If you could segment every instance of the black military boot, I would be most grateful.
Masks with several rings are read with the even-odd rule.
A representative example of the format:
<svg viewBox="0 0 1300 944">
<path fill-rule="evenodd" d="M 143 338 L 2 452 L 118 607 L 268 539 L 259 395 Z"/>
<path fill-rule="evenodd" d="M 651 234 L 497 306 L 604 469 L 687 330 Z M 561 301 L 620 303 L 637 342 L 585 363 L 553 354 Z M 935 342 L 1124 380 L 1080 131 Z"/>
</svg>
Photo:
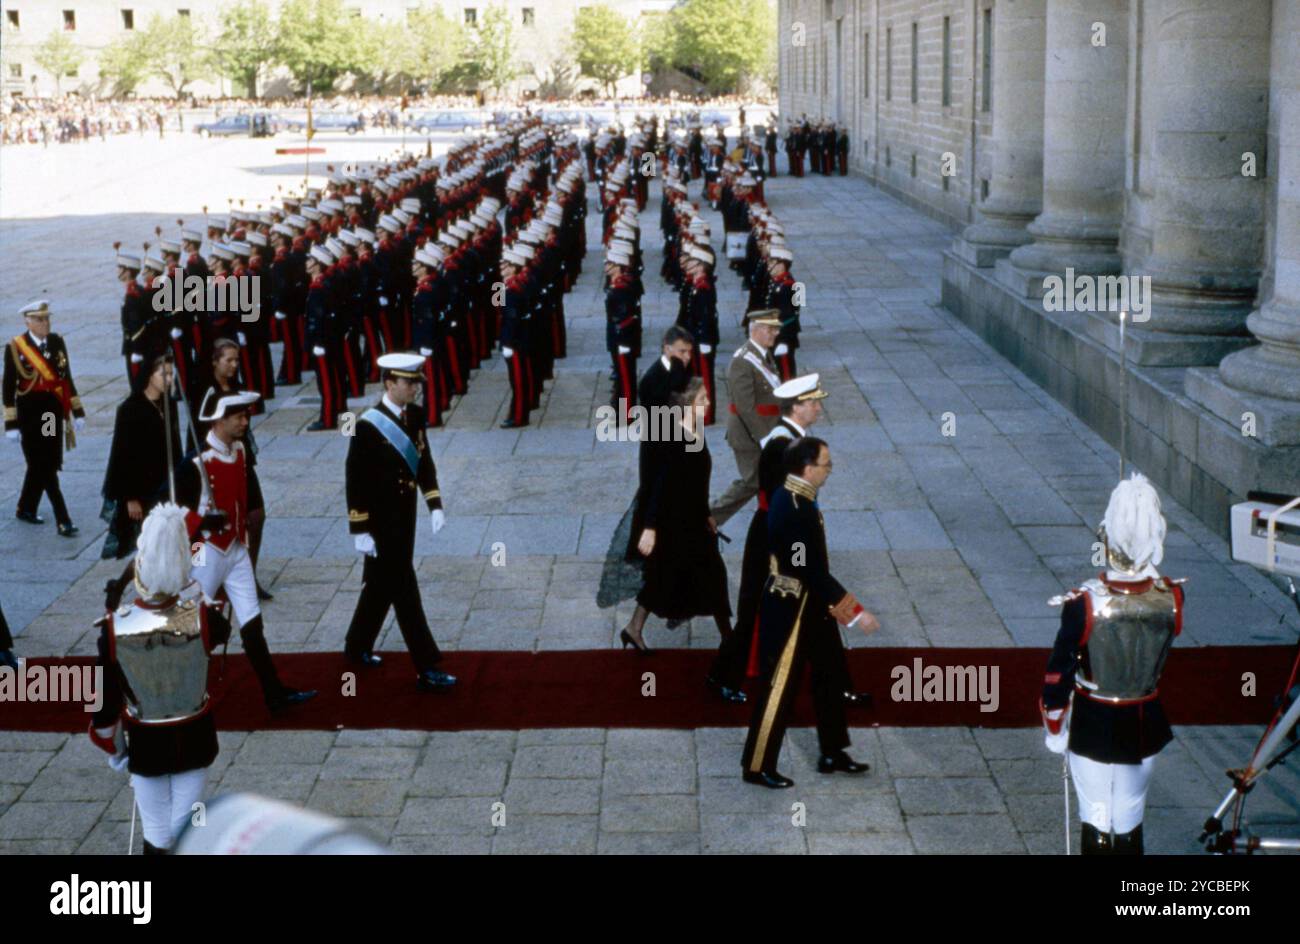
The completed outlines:
<svg viewBox="0 0 1300 944">
<path fill-rule="evenodd" d="M 1114 855 L 1132 855 L 1137 856 L 1144 855 L 1143 836 L 1143 829 L 1141 823 L 1130 832 L 1113 836 L 1112 850 Z"/>
<path fill-rule="evenodd" d="M 1080 855 L 1107 855 L 1114 854 L 1110 835 L 1101 832 L 1095 827 L 1085 822 L 1081 824 L 1081 832 Z"/>
<path fill-rule="evenodd" d="M 143 840 L 143 854 L 147 856 L 154 855 L 166 855 L 170 854 L 170 850 L 166 848 L 157 847 L 153 845 L 147 840 Z"/>
</svg>

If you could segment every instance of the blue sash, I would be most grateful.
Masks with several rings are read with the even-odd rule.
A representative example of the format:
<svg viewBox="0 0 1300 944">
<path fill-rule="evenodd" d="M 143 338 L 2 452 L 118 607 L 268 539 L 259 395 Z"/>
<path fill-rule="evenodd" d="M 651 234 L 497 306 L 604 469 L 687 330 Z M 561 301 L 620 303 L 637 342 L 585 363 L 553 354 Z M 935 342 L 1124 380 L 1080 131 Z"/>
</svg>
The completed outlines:
<svg viewBox="0 0 1300 944">
<path fill-rule="evenodd" d="M 389 442 L 405 460 L 413 475 L 418 475 L 419 454 L 414 444 L 404 430 L 387 414 L 376 408 L 371 408 L 359 418 L 374 426 Z"/>
</svg>

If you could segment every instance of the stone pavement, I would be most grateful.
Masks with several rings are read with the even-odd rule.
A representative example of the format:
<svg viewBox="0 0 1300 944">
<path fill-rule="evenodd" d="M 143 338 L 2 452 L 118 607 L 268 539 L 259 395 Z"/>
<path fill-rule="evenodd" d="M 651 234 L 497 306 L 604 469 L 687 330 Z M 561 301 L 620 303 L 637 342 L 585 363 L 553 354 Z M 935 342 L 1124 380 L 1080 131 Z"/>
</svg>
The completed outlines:
<svg viewBox="0 0 1300 944">
<path fill-rule="evenodd" d="M 767 190 L 796 254 L 794 274 L 808 286 L 800 369 L 820 371 L 831 394 L 824 429 L 837 463 L 822 499 L 837 575 L 881 616 L 882 632 L 847 643 L 872 646 L 1049 646 L 1057 623 L 1045 599 L 1089 575 L 1092 534 L 1118 470 L 1115 452 L 938 306 L 940 258 L 951 232 L 856 179 L 779 178 Z M 809 732 L 797 732 L 785 766 L 800 786 L 773 799 L 736 779 L 741 729 L 700 731 L 280 732 L 225 735 L 212 786 L 255 789 L 356 818 L 402 849 L 782 851 L 1054 851 L 1060 847 L 1060 769 L 1035 732 L 947 729 L 861 730 L 854 737 L 876 772 L 863 781 L 815 776 Z M 71 542 L 0 515 L 0 596 L 24 655 L 90 654 L 103 581 L 118 568 L 99 561 L 98 495 L 115 405 L 124 396 L 111 242 L 144 240 L 155 226 L 225 210 L 227 195 L 254 202 L 301 181 L 301 158 L 275 158 L 268 143 L 177 138 L 6 152 L 0 174 L 1 313 L 41 293 L 51 297 L 91 417 L 80 447 L 68 456 L 62 483 L 82 535 Z M 629 495 L 635 447 L 595 440 L 593 413 L 609 396 L 598 258 L 593 252 L 567 305 L 570 349 L 529 430 L 499 431 L 508 392 L 499 357 L 485 367 L 433 440 L 449 522 L 437 539 L 420 529 L 416 552 L 427 614 L 440 645 L 452 649 L 584 649 L 610 646 L 630 609 L 599 610 L 593 602 L 601 561 Z M 313 417 L 314 387 L 282 391 L 256 429 L 269 516 L 260 575 L 277 596 L 265 611 L 273 652 L 339 649 L 359 589 L 360 570 L 346 533 L 343 493 L 344 436 L 301 432 Z M 0 733 L 0 842 L 11 851 L 124 849 L 130 797 L 79 736 Z M 1171 501 L 1165 573 L 1190 576 L 1188 620 L 1179 645 L 1290 643 L 1298 630 L 1294 608 L 1267 578 L 1231 560 L 1224 543 Z M 1222 792 L 1222 767 L 1243 762 L 1257 730 L 1188 728 L 1162 758 L 1150 817 L 1153 848 L 1192 852 L 1191 835 Z M 646 353 L 675 315 L 676 302 L 658 277 L 657 185 L 646 217 Z M 735 276 L 724 271 L 719 288 L 724 341 L 718 367 L 722 405 L 726 354 L 740 344 L 741 293 Z M 393 150 L 396 138 L 370 135 L 324 140 L 330 161 L 359 160 Z M 716 646 L 711 620 L 673 635 L 651 620 L 651 645 Z M 0 508 L 12 506 L 22 469 L 18 448 L 0 444 Z M 735 473 L 720 425 L 710 432 L 716 494 Z M 506 801 L 508 826 L 494 835 L 484 808 Z M 1296 819 L 1294 776 L 1275 800 Z M 792 828 L 790 803 L 807 802 L 807 827 Z M 741 541 L 726 555 L 735 591 Z M 402 648 L 392 620 L 379 648 Z M 505 567 L 489 563 L 492 547 L 505 547 Z M 743 536 L 744 514 L 723 529 Z"/>
</svg>

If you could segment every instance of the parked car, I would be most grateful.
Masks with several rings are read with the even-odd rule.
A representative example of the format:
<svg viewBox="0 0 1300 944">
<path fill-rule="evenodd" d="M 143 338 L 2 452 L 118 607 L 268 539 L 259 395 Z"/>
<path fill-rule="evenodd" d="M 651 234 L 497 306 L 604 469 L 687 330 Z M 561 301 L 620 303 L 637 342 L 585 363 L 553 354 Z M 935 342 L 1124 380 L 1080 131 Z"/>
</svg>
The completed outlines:
<svg viewBox="0 0 1300 944">
<path fill-rule="evenodd" d="M 407 120 L 406 126 L 420 134 L 425 134 L 437 131 L 467 131 L 478 130 L 484 126 L 486 116 L 481 112 L 470 110 L 452 110 L 450 111 L 426 112 Z"/>
<path fill-rule="evenodd" d="M 354 114 L 341 112 L 324 112 L 312 114 L 312 124 L 315 132 L 332 131 L 344 131 L 348 134 L 355 134 L 364 128 L 359 116 Z M 301 133 L 305 131 L 306 123 L 306 114 L 300 117 L 284 119 L 285 127 L 292 132 Z"/>
</svg>

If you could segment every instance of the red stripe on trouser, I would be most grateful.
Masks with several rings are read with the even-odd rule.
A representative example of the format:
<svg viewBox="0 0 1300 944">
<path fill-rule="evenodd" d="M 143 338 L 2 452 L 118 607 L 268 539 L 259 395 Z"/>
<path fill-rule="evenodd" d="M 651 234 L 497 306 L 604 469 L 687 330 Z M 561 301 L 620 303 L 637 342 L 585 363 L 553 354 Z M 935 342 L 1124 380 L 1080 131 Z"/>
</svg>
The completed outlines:
<svg viewBox="0 0 1300 944">
<path fill-rule="evenodd" d="M 517 352 L 507 358 L 510 373 L 512 398 L 511 405 L 511 419 L 516 425 L 521 425 L 527 421 L 528 411 L 528 398 L 530 394 L 524 374 L 524 367 L 522 361 L 523 355 Z"/>
<path fill-rule="evenodd" d="M 393 333 L 389 317 L 388 308 L 383 308 L 379 314 L 379 324 L 385 352 L 390 352 L 395 351 Z"/>
<path fill-rule="evenodd" d="M 705 425 L 712 425 L 715 419 L 714 368 L 714 356 L 712 352 L 708 354 L 698 353 L 699 365 L 697 371 L 703 380 L 704 386 L 708 396 L 709 404 L 704 419 Z"/>
<path fill-rule="evenodd" d="M 426 425 L 430 427 L 441 427 L 441 412 L 433 362 L 431 358 L 425 358 L 423 369 L 425 381 L 424 397 Z"/>
<path fill-rule="evenodd" d="M 619 389 L 621 402 L 619 406 L 622 411 L 621 421 L 625 424 L 630 424 L 630 410 L 634 403 L 635 394 L 632 386 L 631 377 L 633 370 L 631 363 L 632 355 L 620 353 L 617 358 L 619 378 Z"/>
<path fill-rule="evenodd" d="M 258 379 L 253 369 L 252 353 L 246 345 L 239 348 L 239 354 L 240 368 L 243 382 L 245 389 L 254 390 L 259 390 L 258 383 Z"/>
<path fill-rule="evenodd" d="M 273 368 L 269 347 L 261 345 L 256 350 L 255 364 L 259 380 L 259 389 L 265 399 L 270 399 L 274 397 L 274 381 L 272 376 Z"/>
<path fill-rule="evenodd" d="M 460 396 L 467 392 L 461 370 L 459 344 L 454 336 L 449 335 L 446 340 L 448 357 L 448 364 L 451 374 L 451 378 L 454 392 Z"/>
<path fill-rule="evenodd" d="M 203 343 L 203 334 L 201 326 L 197 322 L 192 325 L 191 330 L 192 341 L 194 349 L 197 352 L 204 350 Z"/>
<path fill-rule="evenodd" d="M 326 355 L 315 355 L 315 370 L 318 390 L 321 396 L 321 408 L 320 423 L 329 428 L 334 428 L 337 422 L 338 411 L 338 392 L 337 387 L 338 381 Z"/>
<path fill-rule="evenodd" d="M 552 318 L 553 356 L 558 359 L 565 358 L 567 354 L 566 349 L 567 334 L 564 319 L 565 318 L 562 299 L 560 299 L 554 312 Z"/>
<path fill-rule="evenodd" d="M 795 371 L 794 356 L 792 352 L 787 354 L 781 355 L 777 358 L 777 362 L 781 378 L 783 382 L 792 379 L 795 375 Z"/>
<path fill-rule="evenodd" d="M 364 319 L 363 324 L 366 342 L 366 349 L 365 356 L 369 363 L 368 382 L 377 382 L 380 378 L 380 373 L 377 361 L 379 356 L 378 344 L 374 325 L 372 319 Z"/>
<path fill-rule="evenodd" d="M 182 391 L 190 391 L 189 374 L 189 361 L 180 338 L 171 338 L 171 347 L 175 366 Z"/>
<path fill-rule="evenodd" d="M 300 349 L 295 321 L 285 320 L 282 331 L 283 349 L 281 369 L 281 373 L 288 382 L 296 384 L 301 381 L 301 370 Z"/>
<path fill-rule="evenodd" d="M 279 319 L 272 317 L 269 328 L 269 343 L 274 343 L 281 340 L 281 323 Z"/>
<path fill-rule="evenodd" d="M 361 396 L 364 392 L 364 387 L 361 382 L 356 361 L 355 346 L 355 338 L 345 338 L 341 344 L 345 368 L 348 392 L 349 396 Z"/>
</svg>

